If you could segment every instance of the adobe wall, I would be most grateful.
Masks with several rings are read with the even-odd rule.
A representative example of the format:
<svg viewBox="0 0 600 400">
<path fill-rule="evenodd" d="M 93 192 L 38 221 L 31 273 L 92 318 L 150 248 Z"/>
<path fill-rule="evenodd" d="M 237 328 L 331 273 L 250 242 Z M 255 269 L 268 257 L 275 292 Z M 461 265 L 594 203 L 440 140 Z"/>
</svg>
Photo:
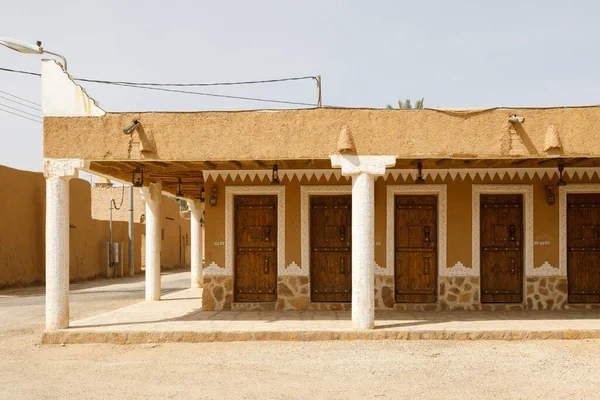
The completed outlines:
<svg viewBox="0 0 600 400">
<path fill-rule="evenodd" d="M 0 198 L 0 286 L 25 285 L 44 282 L 45 276 L 45 180 L 41 173 L 28 172 L 0 166 L 0 181 L 3 185 L 3 194 Z M 94 278 L 105 274 L 105 268 L 101 264 L 100 242 L 109 240 L 109 222 L 92 218 L 92 191 L 87 181 L 74 178 L 70 180 L 70 277 L 72 281 Z M 174 220 L 167 219 L 164 224 L 165 232 L 161 262 L 164 269 L 170 269 L 180 265 L 180 259 L 179 232 L 181 226 L 181 237 L 189 237 L 189 222 L 179 217 L 177 202 L 164 198 L 165 216 Z M 127 275 L 127 262 L 128 222 L 113 221 L 113 240 L 124 244 L 124 274 Z M 138 223 L 134 224 L 135 250 L 134 260 L 136 273 L 142 272 L 142 241 L 145 225 Z M 185 264 L 189 264 L 189 247 L 185 247 Z"/>
<path fill-rule="evenodd" d="M 28 172 L 0 166 L 0 181 L 2 185 L 2 193 L 0 197 L 0 287 L 15 284 L 27 284 L 44 279 L 45 251 L 44 243 L 45 237 L 45 180 L 41 173 Z"/>
<path fill-rule="evenodd" d="M 392 154 L 399 158 L 484 158 L 545 157 L 549 155 L 545 140 L 549 131 L 557 133 L 561 143 L 561 155 L 565 157 L 593 157 L 600 154 L 600 134 L 596 128 L 600 123 L 600 107 L 585 107 L 449 110 L 438 109 L 402 110 L 319 108 L 298 110 L 267 110 L 224 112 L 176 112 L 108 113 L 100 117 L 46 117 L 44 127 L 44 156 L 48 158 L 81 158 L 87 160 L 131 160 L 135 159 L 188 161 L 326 159 L 337 151 L 337 142 L 342 128 L 351 133 L 357 154 L 368 155 Z M 141 124 L 135 135 L 122 135 L 122 129 L 134 120 L 139 120 Z M 507 118 L 515 114 L 525 118 L 525 123 L 511 125 Z"/>
<path fill-rule="evenodd" d="M 162 227 L 164 231 L 161 253 L 161 269 L 172 269 L 182 265 L 189 265 L 191 260 L 190 239 L 190 224 L 189 217 L 185 218 L 180 214 L 178 203 L 172 199 L 163 195 L 162 200 Z M 119 210 L 113 208 L 113 221 L 129 222 L 129 186 L 124 190 L 120 187 L 91 187 L 91 206 L 92 218 L 108 222 L 110 213 L 110 198 L 114 199 Z M 136 224 L 145 220 L 146 204 L 138 189 L 134 189 L 134 220 Z M 144 228 L 139 239 L 143 241 Z M 138 238 L 136 234 L 136 247 Z M 122 206 L 120 198 L 123 198 Z"/>
<path fill-rule="evenodd" d="M 387 188 L 392 185 L 400 186 L 414 183 L 410 177 L 406 183 L 402 177 L 395 178 L 391 176 L 377 179 L 375 185 L 375 272 L 376 308 L 381 309 L 414 310 L 453 309 L 461 310 L 498 309 L 532 309 L 569 308 L 566 302 L 567 290 L 566 266 L 559 270 L 559 191 L 555 184 L 557 177 L 516 175 L 511 179 L 507 174 L 503 179 L 478 176 L 452 179 L 448 174 L 444 179 L 438 177 L 418 187 L 426 188 L 435 185 L 445 185 L 447 192 L 447 246 L 445 272 L 438 271 L 438 303 L 430 305 L 395 304 L 393 266 L 387 266 Z M 523 303 L 516 305 L 481 305 L 479 272 L 474 274 L 472 229 L 473 215 L 473 185 L 497 185 L 501 187 L 525 184 L 530 189 L 533 212 L 533 234 L 532 263 L 528 266 L 525 258 L 523 268 Z M 310 179 L 284 178 L 281 185 L 285 187 L 285 269 L 278 274 L 278 303 L 273 307 L 281 309 L 346 309 L 350 305 L 338 304 L 310 303 L 308 265 L 302 265 L 301 185 L 317 185 L 346 186 L 350 191 L 350 180 L 322 177 L 318 179 L 314 176 Z M 206 206 L 206 265 L 210 267 L 204 273 L 205 302 L 204 307 L 208 309 L 236 309 L 272 307 L 258 304 L 232 304 L 233 271 L 226 270 L 225 239 L 225 187 L 246 186 L 258 186 L 271 187 L 268 179 L 244 179 L 227 177 L 225 181 L 220 177 L 208 177 L 206 184 L 206 194 L 216 185 L 218 193 L 218 205 L 214 207 Z M 571 186 L 580 183 L 597 183 L 599 179 L 574 176 L 566 178 Z M 555 205 L 547 204 L 544 186 L 546 182 L 552 182 L 555 199 Z M 526 198 L 524 194 L 523 212 L 527 214 Z M 522 252 L 526 259 L 526 246 Z M 213 294 L 211 288 L 217 288 Z"/>
</svg>

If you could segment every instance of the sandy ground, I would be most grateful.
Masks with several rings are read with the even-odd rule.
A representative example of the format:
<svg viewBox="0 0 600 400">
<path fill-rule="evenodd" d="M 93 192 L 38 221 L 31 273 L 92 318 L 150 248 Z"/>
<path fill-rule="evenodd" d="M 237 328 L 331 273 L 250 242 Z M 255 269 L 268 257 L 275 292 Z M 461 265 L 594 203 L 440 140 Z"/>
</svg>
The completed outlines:
<svg viewBox="0 0 600 400">
<path fill-rule="evenodd" d="M 427 341 L 413 342 L 391 341 L 345 342 L 264 342 L 142 345 L 132 346 L 92 345 L 43 346 L 38 343 L 44 320 L 43 288 L 0 291 L 0 399 L 37 399 L 100 398 L 123 399 L 183 398 L 204 399 L 390 399 L 596 399 L 600 397 L 600 341 L 457 342 Z M 136 302 L 143 298 L 143 279 L 137 277 L 116 281 L 100 281 L 72 286 L 72 318 L 81 318 Z M 186 288 L 189 283 L 189 272 L 163 275 L 165 292 Z"/>
</svg>

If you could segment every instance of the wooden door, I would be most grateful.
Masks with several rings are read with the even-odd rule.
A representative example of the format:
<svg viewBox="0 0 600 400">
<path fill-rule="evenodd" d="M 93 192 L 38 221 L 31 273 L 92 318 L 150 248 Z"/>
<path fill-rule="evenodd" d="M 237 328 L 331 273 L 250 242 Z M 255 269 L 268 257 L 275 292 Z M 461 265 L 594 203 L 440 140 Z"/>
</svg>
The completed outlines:
<svg viewBox="0 0 600 400">
<path fill-rule="evenodd" d="M 400 195 L 395 197 L 395 301 L 403 303 L 435 303 L 437 291 L 437 197 L 433 195 Z"/>
<path fill-rule="evenodd" d="M 351 266 L 351 196 L 347 195 L 339 196 L 311 196 L 310 234 L 311 246 L 311 300 L 315 302 L 351 302 L 351 294 L 352 271 Z"/>
<path fill-rule="evenodd" d="M 480 235 L 481 257 L 480 263 L 481 273 L 481 303 L 521 303 L 523 299 L 523 231 L 522 226 L 523 216 L 522 209 L 523 199 L 521 194 L 504 194 L 502 195 L 481 195 L 481 214 Z"/>
<path fill-rule="evenodd" d="M 600 303 L 600 194 L 567 194 L 567 251 L 568 301 L 572 303 Z"/>
<path fill-rule="evenodd" d="M 276 301 L 277 274 L 277 196 L 248 195 L 250 196 L 235 196 L 235 256 L 234 301 L 239 302 L 271 302 Z"/>
</svg>

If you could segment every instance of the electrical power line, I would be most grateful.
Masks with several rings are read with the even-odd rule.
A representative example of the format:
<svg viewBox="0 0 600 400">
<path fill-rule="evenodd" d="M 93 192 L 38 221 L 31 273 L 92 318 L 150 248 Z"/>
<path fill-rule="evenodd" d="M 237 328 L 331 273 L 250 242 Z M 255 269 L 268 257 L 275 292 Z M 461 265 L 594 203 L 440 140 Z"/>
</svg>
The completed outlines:
<svg viewBox="0 0 600 400">
<path fill-rule="evenodd" d="M 311 79 L 316 79 L 316 76 L 304 76 L 302 77 L 293 77 L 274 79 L 262 80 L 248 81 L 226 82 L 202 83 L 150 83 L 138 82 L 116 81 L 96 80 L 81 78 L 75 78 L 75 80 L 96 83 L 117 84 L 128 85 L 151 86 L 161 86 L 184 87 L 199 87 L 222 86 L 244 85 L 276 83 L 290 81 L 295 81 Z"/>
<path fill-rule="evenodd" d="M 21 115 L 4 109 L 0 108 L 0 112 L 3 112 L 17 116 L 31 121 L 36 122 L 41 124 L 42 122 L 42 121 L 31 118 L 24 116 Z"/>
<path fill-rule="evenodd" d="M 5 97 L 0 95 L 0 98 L 17 104 L 22 106 L 30 108 L 37 111 L 41 111 L 41 108 L 32 106 L 12 99 L 8 97 Z M 3 91 L 2 93 L 4 93 Z"/>
<path fill-rule="evenodd" d="M 26 71 L 16 70 L 11 69 L 7 68 L 0 67 L 0 70 L 8 72 L 10 72 L 28 75 L 36 76 L 40 77 L 42 75 L 39 73 L 35 73 Z"/>
<path fill-rule="evenodd" d="M 223 98 L 263 102 L 316 107 L 315 103 L 298 102 L 260 98 L 219 94 L 213 93 L 200 92 L 161 88 L 150 86 L 213 86 L 236 85 L 267 83 L 287 81 L 307 79 L 317 79 L 311 76 L 305 76 L 307 77 L 287 78 L 258 81 L 225 82 L 213 83 L 175 84 L 151 83 L 139 83 L 97 80 L 82 78 L 73 78 L 73 80 L 91 83 L 106 84 L 117 86 L 134 88 L 161 91 L 177 93 L 198 95 L 203 96 Z M 41 74 L 27 71 L 23 71 L 0 67 L 1 71 L 16 73 L 41 77 Z"/>
<path fill-rule="evenodd" d="M 150 87 L 137 85 L 116 83 L 117 82 L 93 82 L 95 83 L 99 83 L 132 88 L 160 91 L 176 93 L 198 95 L 203 96 L 244 100 L 273 103 L 295 105 L 310 106 L 314 107 L 318 106 L 314 103 L 297 102 L 280 100 L 250 97 L 229 95 L 219 94 L 213 93 L 199 92 L 175 89 L 171 89 L 159 87 Z M 87 82 L 91 82 L 91 80 Z"/>
<path fill-rule="evenodd" d="M 36 103 L 29 100 L 23 98 L 10 93 L 0 90 L 0 93 L 2 93 L 9 96 L 13 97 L 26 102 L 34 105 L 37 106 L 41 107 L 41 104 Z"/>
<path fill-rule="evenodd" d="M 19 110 L 21 109 L 16 108 L 0 103 L 0 106 L 2 106 L 9 109 L 20 112 L 21 113 L 28 115 L 33 117 L 40 118 L 40 116 L 35 114 L 30 113 L 25 111 Z"/>
</svg>

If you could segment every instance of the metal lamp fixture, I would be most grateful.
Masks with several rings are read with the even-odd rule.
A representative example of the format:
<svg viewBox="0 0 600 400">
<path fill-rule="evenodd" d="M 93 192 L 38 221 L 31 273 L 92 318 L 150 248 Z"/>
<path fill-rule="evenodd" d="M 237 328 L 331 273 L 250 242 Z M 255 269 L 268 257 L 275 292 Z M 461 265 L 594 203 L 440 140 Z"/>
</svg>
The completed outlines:
<svg viewBox="0 0 600 400">
<path fill-rule="evenodd" d="M 26 42 L 21 40 L 7 37 L 2 37 L 0 40 L 0 44 L 6 47 L 24 54 L 50 54 L 61 58 L 64 66 L 64 70 L 67 71 L 67 62 L 65 57 L 57 53 L 51 52 L 43 49 L 41 41 L 37 41 L 35 45 Z"/>
<path fill-rule="evenodd" d="M 143 165 L 138 165 L 135 169 L 132 174 L 132 186 L 135 187 L 142 187 L 144 182 L 144 180 Z"/>
<path fill-rule="evenodd" d="M 215 207 L 217 204 L 218 194 L 216 185 L 214 185 L 211 190 L 211 193 L 209 203 L 211 207 Z"/>
<path fill-rule="evenodd" d="M 559 179 L 556 185 L 559 186 L 566 186 L 567 184 L 565 180 L 563 178 L 564 167 L 564 163 L 563 161 L 559 161 L 558 163 Z"/>
<path fill-rule="evenodd" d="M 134 121 L 124 128 L 123 129 L 124 134 L 130 134 L 140 125 L 140 121 L 138 120 L 134 120 Z"/>
<path fill-rule="evenodd" d="M 425 179 L 423 178 L 422 171 L 423 166 L 421 161 L 420 160 L 417 164 L 418 173 L 416 178 L 415 181 L 416 184 L 422 184 L 426 183 Z"/>
<path fill-rule="evenodd" d="M 553 205 L 555 202 L 555 196 L 553 192 L 551 183 L 547 182 L 544 187 L 546 194 L 547 204 L 549 205 Z"/>
<path fill-rule="evenodd" d="M 184 196 L 183 192 L 182 191 L 182 182 L 181 178 L 178 178 L 178 189 L 176 194 L 177 195 L 175 196 L 180 198 Z"/>
<path fill-rule="evenodd" d="M 273 166 L 272 171 L 272 179 L 271 184 L 280 184 L 279 176 L 278 171 L 278 166 L 276 162 Z"/>
<path fill-rule="evenodd" d="M 510 122 L 517 123 L 521 124 L 525 122 L 525 118 L 521 116 L 516 115 L 512 115 L 508 118 Z"/>
</svg>

